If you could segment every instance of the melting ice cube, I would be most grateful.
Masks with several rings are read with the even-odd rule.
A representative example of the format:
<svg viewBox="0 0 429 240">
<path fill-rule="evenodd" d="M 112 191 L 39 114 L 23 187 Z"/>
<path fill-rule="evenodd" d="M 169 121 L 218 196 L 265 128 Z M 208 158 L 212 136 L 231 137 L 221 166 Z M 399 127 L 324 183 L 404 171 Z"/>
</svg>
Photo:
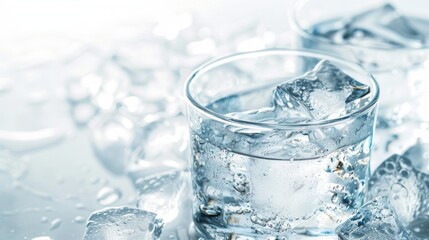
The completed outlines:
<svg viewBox="0 0 429 240">
<path fill-rule="evenodd" d="M 163 224 L 162 220 L 158 219 L 154 213 L 144 211 L 139 209 L 126 207 L 116 207 L 112 208 L 107 208 L 93 213 L 89 218 L 87 222 L 85 234 L 82 240 L 120 240 L 125 239 L 129 240 L 152 239 L 159 239 L 162 231 Z"/>
<path fill-rule="evenodd" d="M 425 215 L 429 212 L 429 203 L 427 199 L 429 196 L 429 176 L 413 168 L 412 161 L 405 157 L 398 155 L 393 155 L 382 163 L 375 171 L 369 182 L 369 190 L 368 195 L 369 199 L 380 196 L 387 196 L 392 206 L 396 211 L 401 220 L 408 224 L 417 217 Z"/>
<path fill-rule="evenodd" d="M 119 175 L 125 172 L 126 164 L 126 160 L 128 156 L 130 146 L 134 138 L 134 123 L 129 119 L 122 116 L 111 114 L 104 115 L 101 115 L 90 123 L 92 138 L 93 148 L 100 162 L 112 173 Z"/>
<path fill-rule="evenodd" d="M 167 172 L 137 179 L 135 183 L 139 196 L 137 207 L 141 209 L 157 213 L 158 216 L 166 222 L 170 222 L 178 216 L 181 205 L 186 193 L 186 172 L 182 171 L 170 171 Z"/>
<path fill-rule="evenodd" d="M 282 84 L 278 85 L 274 91 L 273 103 L 275 108 L 281 109 L 287 111 L 292 109 L 300 111 L 307 114 L 312 119 L 322 119 L 330 116 L 333 114 L 338 114 L 343 115 L 353 110 L 354 105 L 370 93 L 370 87 L 353 79 L 338 68 L 326 60 L 322 60 L 310 71 L 305 74 Z"/>
<path fill-rule="evenodd" d="M 366 240 L 410 240 L 415 239 L 411 233 L 407 230 L 390 205 L 387 197 L 381 197 L 373 200 L 361 207 L 357 213 L 349 219 L 337 227 L 336 231 L 340 239 L 345 240 L 355 240 L 359 239 Z"/>
<path fill-rule="evenodd" d="M 135 139 L 133 140 L 132 153 L 127 162 L 126 171 L 130 178 L 134 181 L 140 178 L 149 176 L 155 173 L 164 172 L 172 170 L 184 170 L 188 168 L 188 163 L 187 158 L 189 149 L 188 142 L 188 130 L 185 117 L 181 115 L 173 117 L 161 118 L 162 119 L 157 118 L 136 128 L 135 133 Z"/>
<path fill-rule="evenodd" d="M 404 156 L 410 159 L 412 159 L 414 168 L 427 174 L 429 174 L 429 143 L 425 143 L 420 140 L 418 140 L 418 142 L 414 145 L 407 149 L 403 155 Z"/>
</svg>

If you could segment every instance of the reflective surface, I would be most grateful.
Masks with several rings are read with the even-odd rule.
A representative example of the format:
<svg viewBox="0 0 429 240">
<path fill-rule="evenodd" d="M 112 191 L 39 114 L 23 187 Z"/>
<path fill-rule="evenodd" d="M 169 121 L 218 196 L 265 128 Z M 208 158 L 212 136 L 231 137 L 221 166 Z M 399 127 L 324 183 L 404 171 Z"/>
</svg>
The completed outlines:
<svg viewBox="0 0 429 240">
<path fill-rule="evenodd" d="M 274 46 L 293 47 L 298 43 L 285 22 L 284 14 L 289 2 L 249 6 L 239 14 L 233 9 L 244 5 L 244 1 L 233 3 L 206 3 L 162 1 L 152 3 L 129 0 L 121 3 L 110 1 L 81 1 L 57 3 L 48 0 L 35 3 L 29 1 L 0 3 L 0 25 L 5 31 L 0 39 L 0 188 L 0 239 L 83 239 L 87 221 L 93 212 L 112 207 L 126 206 L 130 208 L 123 211 L 109 210 L 102 212 L 111 217 L 111 223 L 101 224 L 95 212 L 86 231 L 94 233 L 94 227 L 101 234 L 106 230 L 114 240 L 117 232 L 104 228 L 114 226 L 116 221 L 142 219 L 146 214 L 133 208 L 156 213 L 158 218 L 163 218 L 161 239 L 189 239 L 191 215 L 188 164 L 188 130 L 183 115 L 182 92 L 184 80 L 197 65 L 213 57 L 238 51 L 253 50 Z M 130 225 L 123 233 L 122 237 L 148 233 L 145 225 L 141 231 Z M 271 12 L 260 13 L 261 6 Z M 224 18 L 217 18 L 221 12 Z"/>
</svg>

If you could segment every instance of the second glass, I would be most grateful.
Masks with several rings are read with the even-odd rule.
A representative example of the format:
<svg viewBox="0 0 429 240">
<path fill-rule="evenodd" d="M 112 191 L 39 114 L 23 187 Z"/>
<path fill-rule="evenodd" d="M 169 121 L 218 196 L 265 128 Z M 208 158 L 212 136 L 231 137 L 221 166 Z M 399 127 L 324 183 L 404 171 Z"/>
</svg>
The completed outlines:
<svg viewBox="0 0 429 240">
<path fill-rule="evenodd" d="M 302 37 L 303 47 L 331 53 L 358 62 L 368 70 L 380 84 L 381 94 L 377 122 L 377 132 L 375 141 L 373 169 L 393 154 L 402 154 L 412 147 L 429 143 L 429 109 L 426 105 L 429 101 L 429 82 L 427 78 L 429 74 L 429 20 L 426 10 L 429 6 L 429 2 L 424 0 L 394 0 L 390 1 L 382 0 L 365 1 L 351 0 L 301 0 L 296 2 L 290 15 L 292 24 Z M 429 172 L 428 164 L 424 164 L 419 170 Z"/>
<path fill-rule="evenodd" d="M 362 205 L 366 193 L 373 131 L 378 94 L 378 86 L 372 77 L 357 65 L 329 55 L 306 51 L 280 50 L 268 50 L 234 55 L 208 63 L 196 70 L 187 81 L 186 90 L 192 150 L 191 169 L 194 195 L 193 217 L 197 230 L 210 239 L 273 239 L 292 235 L 309 236 L 333 235 L 335 228 Z M 291 111 L 283 121 L 268 121 L 273 112 L 261 110 L 273 102 L 273 90 L 278 86 L 317 67 L 321 60 L 326 60 L 357 81 L 370 87 L 366 104 L 358 107 L 343 115 L 307 122 L 297 120 Z M 337 105 L 330 96 L 318 95 L 316 100 L 331 106 Z M 258 121 L 255 117 L 263 111 L 267 121 Z"/>
</svg>

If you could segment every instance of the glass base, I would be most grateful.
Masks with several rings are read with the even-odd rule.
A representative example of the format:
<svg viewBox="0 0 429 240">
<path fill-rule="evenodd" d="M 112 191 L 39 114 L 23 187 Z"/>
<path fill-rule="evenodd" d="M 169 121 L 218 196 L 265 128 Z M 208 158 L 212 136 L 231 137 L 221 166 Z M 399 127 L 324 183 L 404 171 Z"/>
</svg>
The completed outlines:
<svg viewBox="0 0 429 240">
<path fill-rule="evenodd" d="M 293 232 L 281 234 L 261 234 L 257 233 L 254 229 L 235 227 L 221 228 L 213 226 L 208 226 L 207 229 L 203 226 L 197 225 L 199 224 L 194 224 L 195 234 L 193 235 L 195 240 L 209 240 L 207 239 L 223 240 L 287 240 L 291 239 L 296 240 L 338 240 L 338 237 L 332 229 L 306 228 L 308 229 L 294 229 Z"/>
</svg>

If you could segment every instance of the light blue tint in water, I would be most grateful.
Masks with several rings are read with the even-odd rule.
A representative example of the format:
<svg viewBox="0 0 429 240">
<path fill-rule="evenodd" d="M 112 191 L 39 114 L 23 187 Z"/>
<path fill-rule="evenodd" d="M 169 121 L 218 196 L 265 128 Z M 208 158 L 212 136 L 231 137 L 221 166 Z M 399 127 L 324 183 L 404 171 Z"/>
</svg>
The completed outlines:
<svg viewBox="0 0 429 240">
<path fill-rule="evenodd" d="M 217 239 L 242 238 L 252 239 L 283 238 L 291 236 L 310 237 L 333 236 L 335 228 L 361 206 L 366 192 L 374 116 L 374 101 L 377 97 L 377 87 L 370 79 L 357 74 L 331 57 L 325 56 L 334 64 L 324 71 L 316 67 L 328 62 L 318 63 L 325 55 L 287 51 L 274 50 L 240 55 L 207 65 L 200 76 L 192 78 L 188 84 L 188 97 L 193 104 L 196 98 L 207 100 L 206 109 L 200 109 L 196 105 L 190 105 L 188 110 L 191 129 L 191 143 L 192 157 L 191 168 L 194 192 L 194 222 L 198 230 L 208 237 Z M 275 57 L 279 64 L 293 57 L 297 65 L 294 73 L 280 72 L 272 78 L 252 78 L 253 73 L 264 70 L 256 66 Z M 209 86 L 212 69 L 216 74 L 212 80 L 216 82 L 224 65 L 237 67 L 241 72 L 238 78 L 223 78 L 224 86 L 230 84 L 232 89 L 207 89 L 207 95 L 199 91 L 199 80 Z M 326 118 L 321 121 L 310 114 L 313 103 L 325 102 L 323 96 L 329 94 L 333 105 L 324 109 Z M 361 104 L 347 109 L 347 99 L 362 100 Z M 280 94 L 285 101 L 284 108 L 278 106 Z M 349 74 L 357 78 L 356 82 L 346 81 Z M 278 93 L 273 90 L 284 85 L 284 91 Z M 298 90 L 309 97 L 301 99 Z M 342 114 L 328 116 L 333 110 Z M 364 88 L 368 93 L 355 95 Z M 323 79 L 330 74 L 337 77 Z M 256 67 L 252 69 L 252 60 Z M 318 96 L 312 94 L 321 91 Z M 289 100 L 297 104 L 288 104 Z"/>
</svg>

